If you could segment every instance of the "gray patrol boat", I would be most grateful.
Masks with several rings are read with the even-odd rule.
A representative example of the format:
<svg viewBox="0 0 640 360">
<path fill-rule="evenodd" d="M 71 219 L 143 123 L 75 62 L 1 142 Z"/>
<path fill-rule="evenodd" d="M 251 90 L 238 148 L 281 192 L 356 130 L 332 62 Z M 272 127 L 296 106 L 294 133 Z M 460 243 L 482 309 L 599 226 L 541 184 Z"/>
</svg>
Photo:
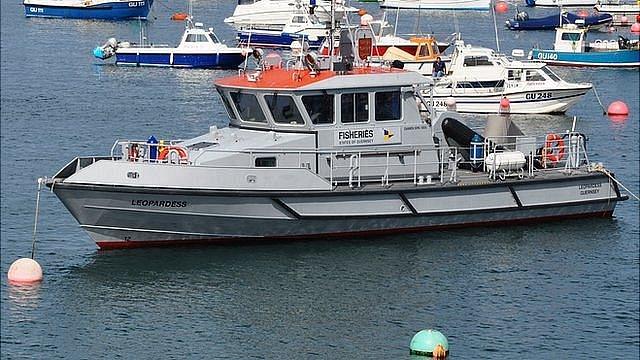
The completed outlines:
<svg viewBox="0 0 640 360">
<path fill-rule="evenodd" d="M 116 141 L 109 156 L 76 157 L 45 182 L 102 249 L 215 242 L 236 242 L 357 236 L 469 226 L 537 222 L 579 217 L 611 217 L 617 202 L 626 199 L 609 170 L 588 160 L 585 136 L 575 130 L 538 137 L 525 135 L 506 117 L 497 116 L 488 121 L 485 130 L 472 130 L 454 110 L 420 116 L 419 102 L 428 103 L 420 94 L 428 80 L 419 74 L 398 69 L 354 65 L 342 49 L 343 60 L 334 63 L 303 53 L 286 63 L 277 57 L 265 56 L 259 69 L 216 81 L 216 87 L 229 116 L 230 126 L 223 128 L 211 127 L 206 133 L 193 139 L 176 141 Z"/>
</svg>

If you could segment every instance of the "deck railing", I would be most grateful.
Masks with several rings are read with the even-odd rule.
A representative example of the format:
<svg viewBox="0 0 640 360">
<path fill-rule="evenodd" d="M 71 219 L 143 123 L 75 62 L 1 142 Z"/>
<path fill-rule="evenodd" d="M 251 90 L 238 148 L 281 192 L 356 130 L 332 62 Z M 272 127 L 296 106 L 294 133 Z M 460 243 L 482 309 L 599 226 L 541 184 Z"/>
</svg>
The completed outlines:
<svg viewBox="0 0 640 360">
<path fill-rule="evenodd" d="M 544 139 L 524 136 L 512 136 L 490 137 L 479 143 L 472 143 L 469 148 L 458 148 L 446 146 L 415 146 L 389 145 L 366 150 L 358 149 L 255 149 L 230 150 L 206 148 L 195 151 L 181 146 L 179 142 L 173 141 L 162 144 L 154 144 L 141 141 L 116 141 L 111 151 L 111 159 L 162 165 L 215 167 L 222 168 L 256 168 L 255 159 L 261 156 L 289 156 L 288 165 L 282 166 L 276 161 L 275 168 L 306 168 L 313 171 L 309 163 L 309 156 L 327 159 L 328 169 L 327 179 L 333 186 L 345 184 L 352 188 L 360 187 L 363 182 L 371 183 L 379 181 L 382 186 L 389 186 L 392 181 L 411 181 L 415 184 L 433 183 L 434 178 L 441 183 L 459 181 L 460 174 L 483 173 L 492 181 L 504 180 L 508 177 L 534 177 L 538 173 L 553 171 L 570 171 L 588 163 L 584 135 L 577 133 L 567 133 L 562 136 L 548 135 Z M 246 155 L 246 163 L 220 166 L 202 165 L 200 160 L 208 153 Z M 422 152 L 435 152 L 437 156 L 435 161 L 419 161 Z M 509 163 L 508 154 L 515 156 L 524 155 L 525 162 L 520 161 Z M 401 163 L 391 161 L 395 157 L 407 157 L 412 156 L 413 161 Z M 385 156 L 385 161 L 374 162 L 370 160 L 373 154 L 378 158 Z M 437 169 L 437 173 L 429 173 L 420 170 L 426 168 Z M 494 153 L 492 164 L 487 164 L 487 157 Z M 366 177 L 362 174 L 380 174 L 376 179 L 372 175 Z M 466 158 L 461 155 L 465 153 L 469 154 Z M 115 153 L 120 148 L 120 154 Z"/>
</svg>

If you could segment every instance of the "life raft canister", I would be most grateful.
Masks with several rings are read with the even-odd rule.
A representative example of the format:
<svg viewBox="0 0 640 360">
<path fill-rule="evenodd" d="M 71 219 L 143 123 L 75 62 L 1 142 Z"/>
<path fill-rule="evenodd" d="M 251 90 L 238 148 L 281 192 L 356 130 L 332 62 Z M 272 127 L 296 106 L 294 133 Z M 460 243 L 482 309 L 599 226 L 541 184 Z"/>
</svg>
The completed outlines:
<svg viewBox="0 0 640 360">
<path fill-rule="evenodd" d="M 565 154 L 565 148 L 564 141 L 562 137 L 554 133 L 551 133 L 546 135 L 545 144 L 543 150 L 543 166 L 546 167 L 548 163 L 551 166 L 555 166 L 558 162 L 564 158 Z"/>
<path fill-rule="evenodd" d="M 175 146 L 165 146 L 160 152 L 158 156 L 158 161 L 164 161 L 166 160 L 171 161 L 171 154 L 177 154 L 179 163 L 186 163 L 188 160 L 188 155 L 185 149 L 181 147 Z"/>
</svg>

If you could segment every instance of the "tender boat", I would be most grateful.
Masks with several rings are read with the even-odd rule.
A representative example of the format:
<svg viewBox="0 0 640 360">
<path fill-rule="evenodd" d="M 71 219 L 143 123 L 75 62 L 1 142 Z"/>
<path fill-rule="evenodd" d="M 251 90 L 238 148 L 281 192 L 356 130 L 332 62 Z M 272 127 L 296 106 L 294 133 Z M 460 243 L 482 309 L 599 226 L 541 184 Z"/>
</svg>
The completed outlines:
<svg viewBox="0 0 640 360">
<path fill-rule="evenodd" d="M 136 1 L 124 0 L 24 0 L 25 15 L 28 17 L 71 18 L 86 19 L 103 19 L 108 20 L 131 19 L 146 19 L 154 0 L 140 0 Z"/>
<path fill-rule="evenodd" d="M 473 130 L 456 112 L 431 113 L 427 119 L 421 116 L 417 102 L 420 86 L 428 86 L 427 79 L 415 72 L 353 64 L 350 44 L 341 48 L 342 59 L 323 59 L 306 53 L 292 54 L 296 61 L 286 66 L 275 56 L 264 56 L 259 69 L 216 80 L 215 85 L 229 116 L 230 126 L 221 128 L 212 125 L 206 133 L 191 139 L 159 142 L 153 137 L 145 140 L 117 140 L 109 156 L 84 156 L 73 159 L 45 183 L 102 249 L 218 242 L 236 242 L 347 237 L 461 227 L 543 222 L 569 218 L 591 217 L 610 218 L 618 201 L 626 200 L 609 170 L 588 160 L 587 138 L 574 128 L 563 134 L 524 135 L 507 117 L 497 116 L 483 130 Z"/>
<path fill-rule="evenodd" d="M 115 56 L 117 65 L 152 66 L 197 68 L 234 69 L 244 62 L 250 50 L 246 48 L 229 47 L 221 42 L 214 33 L 212 28 L 205 29 L 202 23 L 193 23 L 190 16 L 186 21 L 186 27 L 180 43 L 177 47 L 171 47 L 167 45 L 156 45 L 138 44 L 121 41 L 111 38 L 104 45 L 96 47 L 93 51 L 94 57 L 105 60 Z"/>
<path fill-rule="evenodd" d="M 414 0 L 383 0 L 379 5 L 383 8 L 410 9 L 439 10 L 488 10 L 490 7 L 491 0 Z"/>
<path fill-rule="evenodd" d="M 292 13 L 282 30 L 273 29 L 259 25 L 250 25 L 246 27 L 240 27 L 237 37 L 239 43 L 243 45 L 278 48 L 289 48 L 291 43 L 295 41 L 307 43 L 311 48 L 319 48 L 323 43 L 329 34 L 330 29 L 328 24 L 319 21 L 316 16 L 304 11 Z"/>
<path fill-rule="evenodd" d="M 611 24 L 613 20 L 613 16 L 611 14 L 603 13 L 590 15 L 586 17 L 582 17 L 576 14 L 564 11 L 559 14 L 538 18 L 530 18 L 527 12 L 521 11 L 523 12 L 518 12 L 514 19 L 506 20 L 506 27 L 512 30 L 552 30 L 565 24 L 574 24 L 592 29 L 598 29 Z"/>
<path fill-rule="evenodd" d="M 594 6 L 597 2 L 597 0 L 524 0 L 527 6 L 552 7 L 590 7 Z"/>
<path fill-rule="evenodd" d="M 291 14 L 299 11 L 304 8 L 308 8 L 309 12 L 317 16 L 318 20 L 326 23 L 330 22 L 331 16 L 331 1 L 327 0 L 239 0 L 232 16 L 223 21 L 237 28 L 258 24 L 271 26 L 273 30 L 279 30 L 289 21 Z M 347 6 L 344 0 L 337 0 L 334 8 L 336 19 L 341 19 L 351 13 L 356 13 L 358 9 Z"/>
<path fill-rule="evenodd" d="M 564 113 L 592 88 L 591 83 L 570 83 L 563 80 L 543 63 L 537 62 L 515 60 L 502 54 L 497 54 L 491 49 L 472 46 L 458 40 L 451 58 L 451 62 L 446 76 L 437 80 L 434 87 L 422 93 L 438 109 L 446 109 L 448 98 L 454 98 L 457 111 L 475 113 L 497 113 L 501 111 L 501 100 L 505 97 L 509 100 L 511 113 L 528 114 Z"/>
<path fill-rule="evenodd" d="M 569 24 L 557 29 L 553 51 L 534 48 L 530 53 L 528 58 L 543 61 L 549 64 L 557 65 L 580 66 L 613 67 L 640 67 L 640 48 L 638 40 L 630 40 L 620 35 L 617 40 L 597 40 L 591 43 L 587 43 L 587 29 L 580 28 L 573 24 Z"/>
</svg>

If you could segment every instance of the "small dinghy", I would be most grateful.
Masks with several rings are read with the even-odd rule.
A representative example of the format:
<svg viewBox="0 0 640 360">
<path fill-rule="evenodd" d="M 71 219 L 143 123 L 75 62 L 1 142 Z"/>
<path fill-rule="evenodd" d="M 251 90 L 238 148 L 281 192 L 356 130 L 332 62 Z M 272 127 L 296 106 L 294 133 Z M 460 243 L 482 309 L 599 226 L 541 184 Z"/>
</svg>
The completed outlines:
<svg viewBox="0 0 640 360">
<path fill-rule="evenodd" d="M 229 47 L 221 42 L 213 32 L 213 28 L 205 29 L 202 23 L 193 23 L 189 16 L 186 21 L 186 27 L 180 43 L 177 47 L 171 47 L 167 45 L 139 44 L 121 41 L 111 38 L 104 45 L 96 47 L 93 51 L 95 57 L 105 61 L 115 55 L 117 64 L 121 65 L 177 67 L 194 68 L 234 69 L 244 62 L 247 54 L 251 51 L 246 48 Z"/>
<path fill-rule="evenodd" d="M 506 27 L 511 30 L 552 30 L 565 24 L 575 24 L 581 26 L 589 27 L 591 29 L 596 29 L 610 25 L 613 20 L 613 16 L 607 13 L 602 13 L 590 15 L 586 17 L 582 17 L 576 14 L 564 11 L 560 14 L 552 15 L 540 18 L 530 18 L 527 12 L 521 11 L 523 12 L 518 12 L 514 19 L 506 20 Z M 562 19 L 562 24 L 560 23 Z"/>
<path fill-rule="evenodd" d="M 91 19 L 116 20 L 127 19 L 146 19 L 154 0 L 139 0 L 135 1 L 125 0 L 24 0 L 25 16 L 32 17 Z"/>
</svg>

